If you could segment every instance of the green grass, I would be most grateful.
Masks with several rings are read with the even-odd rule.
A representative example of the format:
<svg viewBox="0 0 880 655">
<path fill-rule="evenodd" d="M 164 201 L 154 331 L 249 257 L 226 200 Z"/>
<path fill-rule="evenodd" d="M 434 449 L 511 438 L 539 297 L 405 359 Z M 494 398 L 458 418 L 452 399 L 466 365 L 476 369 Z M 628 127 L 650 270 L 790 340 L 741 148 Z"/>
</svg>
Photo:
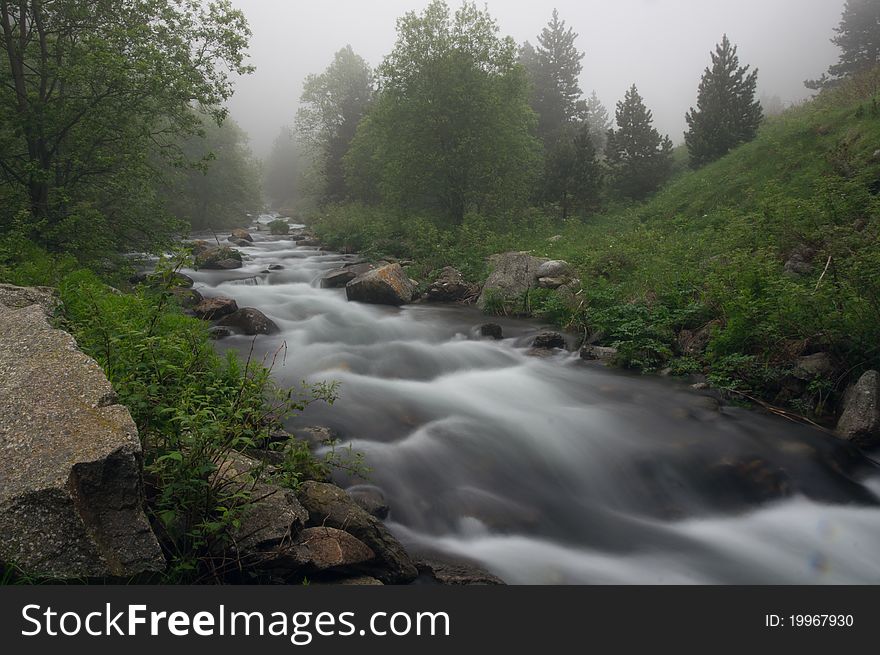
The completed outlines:
<svg viewBox="0 0 880 655">
<path fill-rule="evenodd" d="M 670 366 L 676 371 L 706 371 L 715 383 L 775 400 L 795 355 L 828 350 L 839 362 L 840 374 L 829 382 L 832 399 L 853 375 L 880 362 L 880 159 L 873 156 L 880 147 L 879 71 L 872 72 L 766 122 L 757 139 L 699 171 L 683 170 L 651 200 L 639 205 L 612 207 L 603 213 L 560 223 L 533 209 L 514 216 L 468 216 L 462 225 L 446 230 L 428 217 L 398 216 L 377 207 L 342 206 L 330 208 L 313 221 L 317 233 L 331 245 L 345 246 L 372 256 L 392 255 L 416 259 L 410 274 L 424 281 L 445 265 L 454 265 L 473 281 L 485 280 L 487 256 L 507 250 L 531 250 L 535 255 L 567 260 L 576 266 L 584 288 L 575 304 L 546 294 L 530 303 L 535 313 L 576 331 L 603 333 L 605 342 L 619 347 L 621 365 L 648 371 Z M 707 349 L 685 359 L 675 337 L 682 329 L 697 330 L 713 321 Z M 786 276 L 783 266 L 792 253 L 807 248 L 814 252 L 811 272 L 801 277 Z M 816 410 L 820 404 L 800 398 L 801 409 Z"/>
</svg>

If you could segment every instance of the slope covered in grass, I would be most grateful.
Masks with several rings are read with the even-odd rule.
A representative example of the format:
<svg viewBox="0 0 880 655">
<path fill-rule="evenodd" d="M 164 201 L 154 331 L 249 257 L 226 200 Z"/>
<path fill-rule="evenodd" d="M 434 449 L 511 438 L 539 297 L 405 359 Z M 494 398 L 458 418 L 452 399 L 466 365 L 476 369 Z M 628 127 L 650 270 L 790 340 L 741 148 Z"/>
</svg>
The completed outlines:
<svg viewBox="0 0 880 655">
<path fill-rule="evenodd" d="M 468 216 L 460 226 L 443 229 L 427 218 L 393 215 L 381 209 L 347 206 L 331 208 L 316 220 L 316 229 L 329 243 L 365 252 L 416 258 L 412 274 L 424 280 L 443 265 L 457 266 L 476 280 L 485 274 L 485 258 L 494 252 L 515 249 L 572 262 L 579 272 L 583 290 L 575 297 L 539 290 L 522 302 L 531 312 L 620 348 L 620 364 L 649 371 L 669 367 L 676 373 L 706 372 L 717 386 L 737 389 L 821 415 L 859 371 L 880 364 L 880 121 L 880 71 L 874 71 L 766 122 L 757 139 L 701 170 L 682 172 L 649 202 L 561 224 L 535 212 L 509 217 Z M 800 356 L 828 352 L 834 367 L 796 382 L 792 372 Z"/>
</svg>

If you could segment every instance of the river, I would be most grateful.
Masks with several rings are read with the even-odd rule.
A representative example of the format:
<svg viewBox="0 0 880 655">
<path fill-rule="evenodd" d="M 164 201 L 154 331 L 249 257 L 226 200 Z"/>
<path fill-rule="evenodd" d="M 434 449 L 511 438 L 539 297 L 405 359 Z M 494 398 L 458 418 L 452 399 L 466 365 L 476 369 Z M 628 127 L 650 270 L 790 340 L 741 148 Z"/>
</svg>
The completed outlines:
<svg viewBox="0 0 880 655">
<path fill-rule="evenodd" d="M 258 307 L 280 327 L 281 334 L 258 337 L 252 347 L 259 358 L 281 350 L 273 372 L 280 385 L 298 385 L 300 381 L 339 381 L 339 400 L 331 407 L 315 404 L 290 422 L 289 429 L 316 424 L 336 429 L 344 444 L 363 454 L 371 470 L 369 483 L 383 489 L 392 511 L 386 524 L 409 549 L 470 559 L 512 584 L 658 584 L 673 583 L 776 584 L 880 583 L 880 470 L 849 445 L 821 431 L 760 412 L 720 404 L 679 381 L 612 370 L 561 351 L 548 359 L 528 355 L 530 337 L 545 327 L 531 320 L 489 319 L 471 306 L 420 304 L 397 308 L 347 302 L 343 289 L 319 289 L 318 278 L 353 257 L 328 252 L 256 231 L 243 268 L 233 271 L 187 271 L 203 294 L 233 297 L 240 307 Z M 506 338 L 499 342 L 479 338 L 476 327 L 490 320 L 502 324 Z M 253 338 L 233 335 L 217 345 L 249 353 Z M 341 486 L 361 482 L 340 476 Z M 285 269 L 263 273 L 271 263 Z"/>
</svg>

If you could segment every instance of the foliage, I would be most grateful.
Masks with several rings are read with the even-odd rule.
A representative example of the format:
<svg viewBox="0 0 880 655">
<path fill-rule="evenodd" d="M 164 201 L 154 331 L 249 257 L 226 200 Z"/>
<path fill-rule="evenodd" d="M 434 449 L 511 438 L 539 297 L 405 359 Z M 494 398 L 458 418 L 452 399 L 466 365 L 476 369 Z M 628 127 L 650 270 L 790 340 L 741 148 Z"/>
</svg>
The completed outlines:
<svg viewBox="0 0 880 655">
<path fill-rule="evenodd" d="M 201 115 L 202 126 L 199 133 L 187 137 L 180 143 L 181 159 L 175 166 L 166 168 L 159 191 L 167 210 L 178 218 L 187 222 L 193 230 L 232 228 L 240 225 L 245 215 L 259 211 L 262 204 L 260 189 L 259 171 L 247 145 L 247 136 L 232 119 L 227 118 L 219 125 L 206 116 Z"/>
<path fill-rule="evenodd" d="M 216 121 L 226 115 L 221 106 L 232 93 L 232 76 L 251 70 L 242 61 L 250 32 L 242 14 L 224 0 L 203 4 L 194 0 L 97 0 L 86 3 L 76 0 L 14 2 L 3 0 L 0 4 L 0 46 L 6 55 L 0 74 L 0 193 L 15 200 L 0 209 L 0 231 L 6 231 L 21 209 L 29 214 L 24 236 L 52 250 L 79 254 L 83 249 L 115 252 L 160 245 L 180 229 L 159 208 L 155 193 L 155 160 L 177 157 L 179 136 L 191 134 L 199 127 L 192 106 L 208 111 Z"/>
<path fill-rule="evenodd" d="M 837 84 L 846 77 L 867 71 L 880 63 L 880 5 L 874 0 L 846 0 L 840 23 L 835 29 L 836 35 L 831 41 L 842 50 L 838 63 L 831 66 L 828 72 L 818 80 L 809 80 L 805 83 L 808 88 L 819 89 Z"/>
<path fill-rule="evenodd" d="M 732 45 L 726 34 L 712 55 L 712 67 L 705 70 L 699 87 L 697 105 L 685 115 L 689 130 L 685 135 L 692 167 L 697 168 L 715 160 L 729 152 L 734 148 L 755 138 L 763 117 L 762 105 L 755 100 L 758 73 L 757 69 L 748 74 L 748 66 L 740 66 L 736 46 Z"/>
<path fill-rule="evenodd" d="M 311 75 L 305 80 L 301 97 L 301 107 L 297 113 L 296 128 L 301 140 L 316 153 L 322 182 L 320 197 L 322 202 L 337 202 L 347 199 L 348 191 L 344 178 L 343 159 L 348 151 L 358 125 L 365 114 L 373 96 L 373 74 L 367 63 L 349 45 L 336 53 L 333 61 L 321 75 Z"/>
<path fill-rule="evenodd" d="M 335 391 L 332 385 L 317 385 L 298 392 L 274 388 L 268 367 L 249 360 L 241 364 L 231 352 L 224 360 L 214 352 L 204 323 L 184 316 L 171 295 L 176 267 L 168 261 L 160 265 L 165 284 L 140 286 L 131 294 L 114 293 L 87 270 L 66 275 L 59 287 L 68 329 L 74 334 L 80 347 L 98 361 L 136 422 L 143 443 L 150 515 L 172 564 L 168 574 L 174 580 L 201 580 L 208 576 L 219 579 L 229 572 L 227 553 L 231 535 L 251 501 L 250 491 L 263 473 L 259 469 L 234 479 L 220 473 L 243 450 L 262 447 L 283 417 L 317 399 L 333 402 Z M 312 462 L 303 456 L 299 462 L 308 475 Z M 297 471 L 290 469 L 288 479 L 296 479 Z"/>
<path fill-rule="evenodd" d="M 606 148 L 606 159 L 611 172 L 612 182 L 619 194 L 625 198 L 642 199 L 654 192 L 668 179 L 671 169 L 672 144 L 668 136 L 661 136 L 653 126 L 652 112 L 647 109 L 634 84 L 627 92 L 624 100 L 617 103 L 616 118 L 617 129 L 609 131 Z"/>
<path fill-rule="evenodd" d="M 284 219 L 278 219 L 271 221 L 268 225 L 271 235 L 285 235 L 289 234 L 290 228 L 289 222 Z"/>
<path fill-rule="evenodd" d="M 411 11 L 398 21 L 398 37 L 394 49 L 378 69 L 381 94 L 360 126 L 347 159 L 348 179 L 358 198 L 369 203 L 378 199 L 392 207 L 417 212 L 432 212 L 450 224 L 460 224 L 469 210 L 496 212 L 522 206 L 534 187 L 540 146 L 531 134 L 535 118 L 528 105 L 528 87 L 523 69 L 517 64 L 515 43 L 497 36 L 498 27 L 489 14 L 466 2 L 452 16 L 445 2 L 434 0 L 421 15 Z"/>
</svg>

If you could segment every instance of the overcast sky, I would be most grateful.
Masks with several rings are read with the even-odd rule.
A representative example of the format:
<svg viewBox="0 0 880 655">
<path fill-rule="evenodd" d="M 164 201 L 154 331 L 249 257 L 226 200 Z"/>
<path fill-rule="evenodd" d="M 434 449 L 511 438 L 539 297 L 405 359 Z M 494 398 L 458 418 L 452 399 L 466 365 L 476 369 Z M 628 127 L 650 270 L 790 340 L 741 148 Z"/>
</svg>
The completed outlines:
<svg viewBox="0 0 880 655">
<path fill-rule="evenodd" d="M 709 52 L 725 32 L 739 48 L 740 61 L 759 68 L 759 92 L 777 96 L 789 103 L 810 96 L 802 81 L 819 76 L 837 57 L 838 51 L 829 41 L 840 18 L 844 0 L 553 0 L 492 0 L 486 4 L 505 35 L 511 35 L 517 42 L 534 41 L 556 7 L 563 19 L 579 33 L 578 46 L 586 55 L 580 84 L 587 95 L 594 89 L 611 112 L 630 84 L 635 83 L 654 114 L 657 127 L 680 143 L 685 126 L 684 113 L 694 104 L 700 76 L 709 61 Z M 335 51 L 349 44 L 374 67 L 394 47 L 396 18 L 411 10 L 421 11 L 429 0 L 232 0 L 246 15 L 253 31 L 250 53 L 257 72 L 238 81 L 236 94 L 230 102 L 231 114 L 250 135 L 255 153 L 264 157 L 281 126 L 292 123 L 305 76 L 322 72 L 331 61 Z M 458 7 L 458 0 L 449 0 L 450 7 Z"/>
</svg>

